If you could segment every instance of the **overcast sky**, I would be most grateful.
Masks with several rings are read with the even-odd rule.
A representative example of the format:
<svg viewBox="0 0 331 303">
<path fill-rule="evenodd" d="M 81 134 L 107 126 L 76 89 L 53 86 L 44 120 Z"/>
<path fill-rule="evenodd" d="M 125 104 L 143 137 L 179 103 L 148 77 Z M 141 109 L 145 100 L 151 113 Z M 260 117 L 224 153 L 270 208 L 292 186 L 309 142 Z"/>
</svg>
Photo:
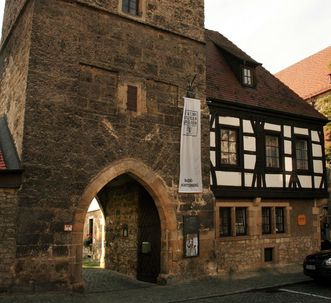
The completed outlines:
<svg viewBox="0 0 331 303">
<path fill-rule="evenodd" d="M 205 23 L 207 28 L 219 31 L 257 61 L 263 64 L 270 72 L 274 73 L 279 71 L 286 67 L 331 45 L 331 0 L 205 0 Z M 0 20 L 2 25 L 2 14 L 5 0 L 0 0 Z"/>
</svg>

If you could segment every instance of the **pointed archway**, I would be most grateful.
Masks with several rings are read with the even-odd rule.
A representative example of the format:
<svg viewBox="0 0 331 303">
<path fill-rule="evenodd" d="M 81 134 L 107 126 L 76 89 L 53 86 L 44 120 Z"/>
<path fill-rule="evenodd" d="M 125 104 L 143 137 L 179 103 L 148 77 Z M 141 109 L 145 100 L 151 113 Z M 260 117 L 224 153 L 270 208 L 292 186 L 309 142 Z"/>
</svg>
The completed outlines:
<svg viewBox="0 0 331 303">
<path fill-rule="evenodd" d="M 136 159 L 129 158 L 114 162 L 107 167 L 98 174 L 94 176 L 86 187 L 83 194 L 80 199 L 75 211 L 73 226 L 71 258 L 72 259 L 71 274 L 72 283 L 78 285 L 82 284 L 82 255 L 83 227 L 86 213 L 92 199 L 99 193 L 102 188 L 114 179 L 124 174 L 128 174 L 145 188 L 154 201 L 160 219 L 161 235 L 161 275 L 166 275 L 172 272 L 172 255 L 179 251 L 177 235 L 177 223 L 175 211 L 175 207 L 169 197 L 168 188 L 162 179 L 150 168 L 141 161 Z"/>
</svg>

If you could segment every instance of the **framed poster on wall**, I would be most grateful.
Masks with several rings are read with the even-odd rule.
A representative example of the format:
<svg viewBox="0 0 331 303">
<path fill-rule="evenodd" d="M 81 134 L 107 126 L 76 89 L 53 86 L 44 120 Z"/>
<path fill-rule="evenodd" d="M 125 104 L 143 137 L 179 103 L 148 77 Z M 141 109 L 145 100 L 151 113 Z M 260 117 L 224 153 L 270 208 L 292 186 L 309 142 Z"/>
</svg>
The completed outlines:
<svg viewBox="0 0 331 303">
<path fill-rule="evenodd" d="M 199 255 L 199 227 L 200 225 L 198 216 L 184 216 L 183 219 L 183 227 L 184 249 L 184 257 L 195 257 Z"/>
</svg>

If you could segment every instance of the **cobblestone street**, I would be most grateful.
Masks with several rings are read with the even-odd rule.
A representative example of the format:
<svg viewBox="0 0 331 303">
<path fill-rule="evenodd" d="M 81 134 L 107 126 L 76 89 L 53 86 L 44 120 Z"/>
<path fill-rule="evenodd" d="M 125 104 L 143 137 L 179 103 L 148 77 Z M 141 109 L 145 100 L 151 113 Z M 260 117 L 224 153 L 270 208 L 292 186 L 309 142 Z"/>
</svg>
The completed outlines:
<svg viewBox="0 0 331 303">
<path fill-rule="evenodd" d="M 326 286 L 319 286 L 302 274 L 301 267 L 287 267 L 280 270 L 272 269 L 259 272 L 234 275 L 230 277 L 211 277 L 203 279 L 171 284 L 163 286 L 141 282 L 110 271 L 99 269 L 84 269 L 83 274 L 86 285 L 84 294 L 71 293 L 17 294 L 0 294 L 0 303 L 51 303 L 55 302 L 72 303 L 96 303 L 113 302 L 118 303 L 137 302 L 168 303 L 183 302 L 202 303 L 231 302 L 235 303 L 264 302 L 273 303 L 284 302 L 295 303 L 299 302 L 306 303 L 322 302 L 331 300 L 331 289 Z"/>
</svg>

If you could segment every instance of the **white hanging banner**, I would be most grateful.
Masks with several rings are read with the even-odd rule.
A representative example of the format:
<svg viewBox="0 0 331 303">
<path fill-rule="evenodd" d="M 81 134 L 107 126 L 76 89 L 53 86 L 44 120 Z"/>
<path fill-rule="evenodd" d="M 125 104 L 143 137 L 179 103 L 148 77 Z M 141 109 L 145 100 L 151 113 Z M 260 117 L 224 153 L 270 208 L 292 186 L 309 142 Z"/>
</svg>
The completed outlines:
<svg viewBox="0 0 331 303">
<path fill-rule="evenodd" d="M 201 193 L 202 191 L 201 155 L 201 121 L 200 100 L 184 97 L 184 107 L 182 123 L 180 153 L 180 167 L 179 190 L 180 193 Z"/>
</svg>

